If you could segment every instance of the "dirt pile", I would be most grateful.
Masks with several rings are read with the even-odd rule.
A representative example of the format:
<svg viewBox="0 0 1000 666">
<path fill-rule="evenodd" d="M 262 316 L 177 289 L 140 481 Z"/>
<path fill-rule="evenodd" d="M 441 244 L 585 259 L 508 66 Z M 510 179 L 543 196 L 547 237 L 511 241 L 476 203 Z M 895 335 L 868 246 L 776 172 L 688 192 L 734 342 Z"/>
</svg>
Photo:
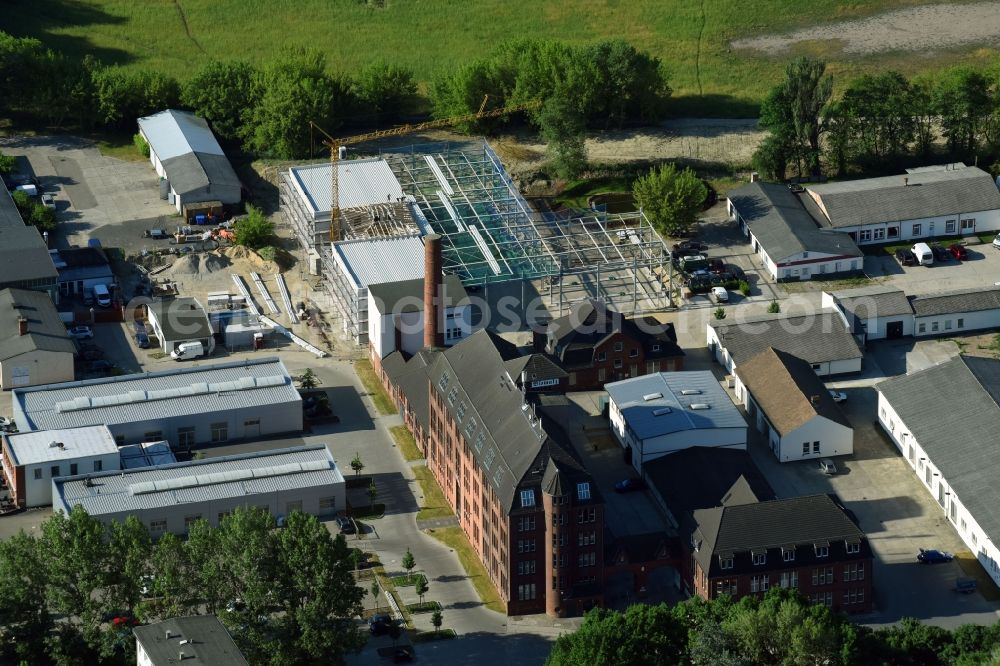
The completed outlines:
<svg viewBox="0 0 1000 666">
<path fill-rule="evenodd" d="M 252 271 L 261 274 L 271 274 L 279 271 L 275 263 L 264 259 L 254 251 L 242 246 L 233 246 L 222 249 L 221 252 L 233 265 L 233 271 L 239 273 Z"/>
<path fill-rule="evenodd" d="M 201 254 L 191 253 L 177 259 L 168 272 L 172 275 L 192 275 L 203 276 L 227 269 L 232 263 L 229 258 L 223 255 L 214 253 Z"/>
</svg>

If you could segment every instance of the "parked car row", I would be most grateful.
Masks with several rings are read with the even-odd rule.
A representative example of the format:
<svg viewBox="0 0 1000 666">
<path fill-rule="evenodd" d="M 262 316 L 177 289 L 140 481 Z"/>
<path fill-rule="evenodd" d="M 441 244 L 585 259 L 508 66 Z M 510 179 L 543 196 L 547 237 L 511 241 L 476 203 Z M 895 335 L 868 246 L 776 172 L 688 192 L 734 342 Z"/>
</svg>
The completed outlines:
<svg viewBox="0 0 1000 666">
<path fill-rule="evenodd" d="M 895 250 L 894 256 L 901 266 L 930 265 L 934 263 L 946 263 L 954 260 L 965 261 L 969 259 L 968 247 L 961 243 L 954 243 L 946 247 L 940 243 L 917 243 L 909 249 L 903 248 Z M 995 241 L 994 246 L 1000 246 Z"/>
</svg>

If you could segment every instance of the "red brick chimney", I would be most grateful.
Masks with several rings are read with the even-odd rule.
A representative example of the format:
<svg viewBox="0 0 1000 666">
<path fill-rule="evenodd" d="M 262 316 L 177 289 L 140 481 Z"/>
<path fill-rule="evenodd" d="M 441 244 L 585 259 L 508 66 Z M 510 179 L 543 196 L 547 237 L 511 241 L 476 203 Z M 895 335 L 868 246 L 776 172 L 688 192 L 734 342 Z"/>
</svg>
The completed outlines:
<svg viewBox="0 0 1000 666">
<path fill-rule="evenodd" d="M 28 320 L 24 317 L 19 317 L 17 321 L 18 327 L 18 333 L 21 337 L 28 333 Z"/>
<path fill-rule="evenodd" d="M 425 253 L 424 286 L 424 347 L 444 347 L 444 336 L 441 300 L 442 270 L 441 245 L 441 237 L 436 234 L 430 234 L 424 237 Z"/>
</svg>

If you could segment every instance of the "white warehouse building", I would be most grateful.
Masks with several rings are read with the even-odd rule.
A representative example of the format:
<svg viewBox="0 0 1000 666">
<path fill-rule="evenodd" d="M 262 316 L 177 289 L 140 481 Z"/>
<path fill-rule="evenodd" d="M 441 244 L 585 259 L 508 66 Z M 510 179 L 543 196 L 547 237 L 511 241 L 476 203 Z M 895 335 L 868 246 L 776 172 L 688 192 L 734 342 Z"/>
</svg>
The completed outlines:
<svg viewBox="0 0 1000 666">
<path fill-rule="evenodd" d="M 609 397 L 609 419 L 611 428 L 634 468 L 641 473 L 644 464 L 663 456 L 695 446 L 737 449 L 746 449 L 747 423 L 711 371 L 679 371 L 650 374 L 606 384 L 605 388 Z"/>
<path fill-rule="evenodd" d="M 184 366 L 175 369 L 17 389 L 12 392 L 14 418 L 22 431 L 47 430 L 106 424 L 119 445 L 165 440 L 175 448 L 186 449 L 199 445 L 301 432 L 303 428 L 301 398 L 281 360 L 274 356 L 220 364 Z"/>
<path fill-rule="evenodd" d="M 52 480 L 53 511 L 69 512 L 78 504 L 90 515 L 105 523 L 121 521 L 133 514 L 148 528 L 153 539 L 168 533 L 185 535 L 193 522 L 204 519 L 214 527 L 228 514 L 238 508 L 259 507 L 279 518 L 299 510 L 325 519 L 345 509 L 346 503 L 345 481 L 326 445 L 313 445 L 222 457 L 101 474 L 84 474 Z"/>
<path fill-rule="evenodd" d="M 996 482 L 1000 472 L 1000 460 L 997 455 L 997 434 L 1000 430 L 1000 360 L 959 356 L 950 360 L 917 372 L 876 384 L 878 395 L 878 421 L 968 548 L 972 551 L 996 584 L 1000 585 L 1000 487 Z"/>
</svg>

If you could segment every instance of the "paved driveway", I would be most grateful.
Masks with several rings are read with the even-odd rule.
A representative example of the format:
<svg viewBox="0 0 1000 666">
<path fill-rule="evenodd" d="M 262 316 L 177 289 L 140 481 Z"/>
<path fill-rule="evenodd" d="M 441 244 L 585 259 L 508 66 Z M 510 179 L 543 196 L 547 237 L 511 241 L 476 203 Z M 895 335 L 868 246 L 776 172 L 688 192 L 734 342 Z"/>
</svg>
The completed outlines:
<svg viewBox="0 0 1000 666">
<path fill-rule="evenodd" d="M 956 562 L 930 567 L 917 564 L 915 557 L 919 548 L 938 548 L 955 552 L 965 548 L 938 506 L 915 477 L 912 471 L 895 449 L 882 435 L 875 424 L 876 396 L 873 388 L 846 389 L 849 397 L 843 408 L 855 429 L 855 454 L 836 459 L 841 472 L 831 478 L 818 473 L 816 460 L 779 464 L 762 441 L 752 432 L 751 455 L 780 497 L 817 493 L 835 493 L 857 517 L 861 528 L 867 533 L 876 557 L 875 570 L 876 612 L 858 620 L 875 625 L 892 623 L 907 615 L 938 626 L 953 627 L 963 623 L 991 624 L 997 621 L 1000 604 L 987 602 L 979 594 L 959 595 L 952 590 L 955 578 L 963 575 Z"/>
</svg>

